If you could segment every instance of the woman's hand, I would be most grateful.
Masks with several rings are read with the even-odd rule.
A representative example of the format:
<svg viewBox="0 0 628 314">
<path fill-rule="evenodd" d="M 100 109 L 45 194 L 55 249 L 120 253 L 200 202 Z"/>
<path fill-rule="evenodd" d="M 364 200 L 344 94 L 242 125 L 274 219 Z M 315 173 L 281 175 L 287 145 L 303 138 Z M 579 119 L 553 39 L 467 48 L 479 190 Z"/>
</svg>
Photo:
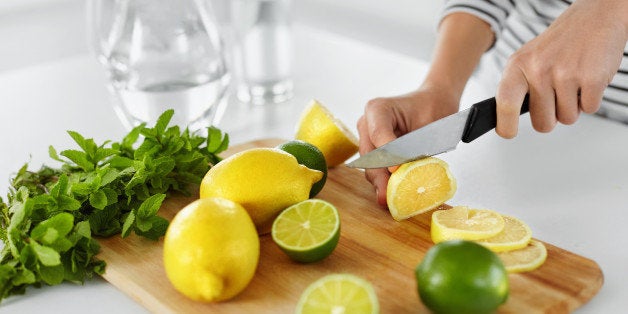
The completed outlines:
<svg viewBox="0 0 628 314">
<path fill-rule="evenodd" d="M 369 101 L 366 106 L 364 115 L 359 119 L 357 124 L 360 140 L 360 155 L 364 155 L 374 149 L 391 141 L 404 134 L 421 127 L 433 121 L 457 112 L 459 97 L 449 90 L 423 87 L 411 93 L 395 97 L 377 98 Z M 388 180 L 393 169 L 380 168 L 382 169 L 366 169 L 366 177 L 374 186 L 377 196 L 377 200 L 380 205 L 386 205 L 386 192 Z"/>
<path fill-rule="evenodd" d="M 604 90 L 618 70 L 628 37 L 628 0 L 607 0 L 603 1 L 581 0 L 575 2 L 541 34 L 523 46 L 511 56 L 505 67 L 496 95 L 497 105 L 497 122 L 496 133 L 505 138 L 511 138 L 517 135 L 520 108 L 526 93 L 530 94 L 530 115 L 534 129 L 540 132 L 550 132 L 558 122 L 571 125 L 577 121 L 580 112 L 593 113 L 599 109 Z"/>
</svg>

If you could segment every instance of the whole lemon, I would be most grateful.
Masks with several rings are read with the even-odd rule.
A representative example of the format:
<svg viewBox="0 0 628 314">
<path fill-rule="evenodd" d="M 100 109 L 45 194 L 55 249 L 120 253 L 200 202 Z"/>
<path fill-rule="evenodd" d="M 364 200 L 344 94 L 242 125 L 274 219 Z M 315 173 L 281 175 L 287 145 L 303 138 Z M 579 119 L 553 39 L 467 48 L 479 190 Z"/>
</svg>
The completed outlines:
<svg viewBox="0 0 628 314">
<path fill-rule="evenodd" d="M 269 232 L 273 221 L 280 211 L 294 204 L 308 199 L 313 184 L 321 180 L 323 173 L 299 164 L 295 156 L 276 148 L 252 148 L 233 155 L 223 160 L 209 170 L 201 182 L 200 191 L 200 198 L 219 197 L 229 199 L 243 206 L 250 215 L 260 234 Z"/>
<path fill-rule="evenodd" d="M 167 276 L 177 290 L 193 300 L 209 302 L 215 302 L 229 299 L 240 293 L 250 282 L 255 272 L 258 263 L 260 252 L 259 238 L 254 225 L 246 211 L 242 206 L 229 200 L 218 198 L 198 199 L 185 207 L 172 220 L 165 235 L 163 251 L 164 265 Z"/>
</svg>

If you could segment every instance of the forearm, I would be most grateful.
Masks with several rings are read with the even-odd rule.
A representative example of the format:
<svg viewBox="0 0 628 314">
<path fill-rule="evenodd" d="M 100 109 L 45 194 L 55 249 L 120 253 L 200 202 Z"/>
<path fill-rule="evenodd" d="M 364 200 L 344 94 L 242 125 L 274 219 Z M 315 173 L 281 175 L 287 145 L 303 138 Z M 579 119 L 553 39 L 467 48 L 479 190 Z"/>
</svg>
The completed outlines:
<svg viewBox="0 0 628 314">
<path fill-rule="evenodd" d="M 574 11 L 581 10 L 590 11 L 591 20 L 587 23 L 594 23 L 599 19 L 610 19 L 617 22 L 616 25 L 624 31 L 626 36 L 628 37 L 628 1 L 624 0 L 577 0 L 571 5 L 557 21 L 561 22 L 570 16 L 573 15 Z"/>
<path fill-rule="evenodd" d="M 453 13 L 444 18 L 439 27 L 438 37 L 433 54 L 430 69 L 422 86 L 447 86 L 450 91 L 459 99 L 468 80 L 477 66 L 483 53 L 492 45 L 495 37 L 489 25 L 480 19 L 472 15 L 465 13 Z"/>
</svg>

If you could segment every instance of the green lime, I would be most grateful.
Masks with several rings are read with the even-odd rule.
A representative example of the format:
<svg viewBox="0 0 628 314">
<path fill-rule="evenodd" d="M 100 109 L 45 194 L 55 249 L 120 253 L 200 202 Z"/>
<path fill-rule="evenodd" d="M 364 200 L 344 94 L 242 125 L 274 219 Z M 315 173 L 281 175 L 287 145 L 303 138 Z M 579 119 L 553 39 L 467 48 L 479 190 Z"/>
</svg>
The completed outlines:
<svg viewBox="0 0 628 314">
<path fill-rule="evenodd" d="M 332 274 L 323 277 L 308 286 L 301 296 L 296 309 L 296 314 L 349 313 L 374 314 L 379 312 L 379 303 L 373 286 L 366 280 L 357 276 L 349 274 Z"/>
<path fill-rule="evenodd" d="M 321 180 L 315 183 L 312 187 L 309 197 L 311 198 L 317 195 L 322 189 L 325 184 L 328 170 L 324 155 L 317 147 L 304 141 L 294 140 L 282 144 L 276 147 L 293 155 L 297 159 L 298 163 L 303 165 L 309 168 L 323 172 L 323 176 Z"/>
<path fill-rule="evenodd" d="M 439 243 L 430 248 L 422 261 L 415 270 L 419 295 L 422 301 L 428 308 L 437 313 L 490 313 L 507 300 L 509 289 L 508 275 L 501 261 L 496 254 L 481 245 L 470 241 L 458 240 L 452 240 Z"/>
<path fill-rule="evenodd" d="M 340 234 L 340 219 L 336 208 L 331 204 L 325 201 L 318 199 L 310 199 L 291 206 L 280 213 L 273 223 L 271 234 L 274 241 L 291 259 L 300 262 L 306 263 L 319 261 L 330 255 L 335 248 L 339 240 Z"/>
</svg>

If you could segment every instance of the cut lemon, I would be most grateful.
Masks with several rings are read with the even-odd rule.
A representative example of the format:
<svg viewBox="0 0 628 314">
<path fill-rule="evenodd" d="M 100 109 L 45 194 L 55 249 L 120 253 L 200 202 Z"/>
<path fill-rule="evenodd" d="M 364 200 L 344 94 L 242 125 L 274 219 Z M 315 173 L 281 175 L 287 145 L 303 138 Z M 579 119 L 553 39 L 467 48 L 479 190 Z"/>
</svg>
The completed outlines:
<svg viewBox="0 0 628 314">
<path fill-rule="evenodd" d="M 505 225 L 504 220 L 499 213 L 485 209 L 474 209 L 464 206 L 457 206 L 450 209 L 436 211 L 432 214 L 431 227 L 431 236 L 434 243 L 437 243 L 448 240 L 460 239 L 465 240 L 476 240 L 483 239 L 495 236 L 503 230 Z"/>
<path fill-rule="evenodd" d="M 497 254 L 502 261 L 507 271 L 511 273 L 531 271 L 541 266 L 545 261 L 547 257 L 547 251 L 543 243 L 532 239 L 527 247 L 521 249 L 498 253 Z"/>
<path fill-rule="evenodd" d="M 379 303 L 373 286 L 367 281 L 354 275 L 348 274 L 332 274 L 324 277 L 311 284 L 303 293 L 298 303 L 296 313 L 300 314 L 357 313 L 365 314 L 374 313 L 379 313 Z"/>
<path fill-rule="evenodd" d="M 388 183 L 387 192 L 387 203 L 390 212 L 395 220 L 402 220 L 435 208 L 442 204 L 453 196 L 456 190 L 456 182 L 451 173 L 447 164 L 443 161 L 437 158 L 429 157 L 401 165 L 391 176 Z"/>
<path fill-rule="evenodd" d="M 328 167 L 333 167 L 342 163 L 358 152 L 358 140 L 354 134 L 339 120 L 334 117 L 329 110 L 316 100 L 312 100 L 309 106 L 303 112 L 296 129 L 295 139 L 304 141 L 312 144 L 318 148 L 324 155 Z"/>
<path fill-rule="evenodd" d="M 503 230 L 495 236 L 485 239 L 477 240 L 478 243 L 490 249 L 495 252 L 501 252 L 519 249 L 526 247 L 530 242 L 532 234 L 531 230 L 527 224 L 517 218 L 505 215 L 501 215 L 505 222 Z"/>
<path fill-rule="evenodd" d="M 336 208 L 331 204 L 325 201 L 318 199 L 310 199 L 291 206 L 281 212 L 272 225 L 272 238 L 277 245 L 293 260 L 306 263 L 319 261 L 330 255 L 337 245 L 340 235 L 340 218 Z"/>
</svg>

